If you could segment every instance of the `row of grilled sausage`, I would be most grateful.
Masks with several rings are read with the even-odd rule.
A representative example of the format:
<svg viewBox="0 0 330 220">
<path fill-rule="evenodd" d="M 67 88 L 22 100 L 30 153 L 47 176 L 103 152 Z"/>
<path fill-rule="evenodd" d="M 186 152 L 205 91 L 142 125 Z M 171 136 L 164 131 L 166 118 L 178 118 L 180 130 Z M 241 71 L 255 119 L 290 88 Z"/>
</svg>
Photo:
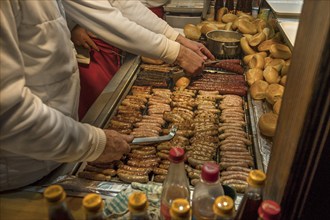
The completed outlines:
<svg viewBox="0 0 330 220">
<path fill-rule="evenodd" d="M 148 182 L 153 173 L 155 182 L 161 182 L 165 179 L 169 165 L 168 155 L 169 149 L 173 146 L 180 146 L 186 149 L 188 161 L 186 170 L 193 186 L 199 180 L 201 165 L 207 161 L 215 161 L 215 155 L 220 145 L 220 167 L 225 170 L 221 172 L 221 182 L 230 185 L 240 192 L 245 188 L 247 175 L 253 164 L 253 159 L 247 148 L 251 143 L 245 131 L 245 122 L 242 97 L 232 95 L 220 95 L 218 91 L 208 91 L 200 90 L 197 95 L 195 90 L 176 90 L 172 92 L 167 89 L 153 89 L 148 86 L 132 86 L 131 95 L 127 95 L 118 108 L 118 113 L 110 122 L 109 127 L 123 133 L 132 134 L 136 137 L 151 136 L 156 136 L 169 131 L 163 128 L 167 121 L 169 129 L 174 123 L 178 128 L 177 135 L 171 141 L 152 146 L 148 146 L 132 151 L 122 161 L 113 163 L 112 168 L 103 168 L 98 164 L 89 164 L 79 175 L 85 178 L 107 181 L 113 176 L 117 175 L 123 182 Z M 146 111 L 146 115 L 141 114 Z"/>
</svg>

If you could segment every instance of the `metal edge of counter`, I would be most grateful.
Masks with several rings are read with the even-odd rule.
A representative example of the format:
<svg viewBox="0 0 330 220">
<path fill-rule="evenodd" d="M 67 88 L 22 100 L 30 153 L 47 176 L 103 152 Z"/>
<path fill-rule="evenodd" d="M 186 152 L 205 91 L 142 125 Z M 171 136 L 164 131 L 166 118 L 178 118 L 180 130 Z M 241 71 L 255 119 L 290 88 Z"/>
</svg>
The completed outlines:
<svg viewBox="0 0 330 220">
<path fill-rule="evenodd" d="M 129 86 L 133 83 L 134 74 L 138 67 L 140 62 L 140 57 L 128 53 L 125 57 L 124 63 L 111 80 L 90 108 L 82 120 L 83 123 L 87 123 L 97 127 L 104 128 L 105 124 L 111 115 L 114 111 L 116 106 Z"/>
<path fill-rule="evenodd" d="M 248 107 L 250 123 L 252 133 L 252 137 L 254 154 L 256 162 L 256 168 L 265 172 L 267 170 L 266 169 L 263 162 L 263 158 L 261 152 L 261 145 L 259 137 L 260 138 L 261 138 L 257 127 L 258 125 L 258 117 L 257 113 L 254 108 L 255 108 L 255 106 L 252 102 L 252 99 L 249 93 L 248 93 L 247 97 L 248 101 Z"/>
</svg>

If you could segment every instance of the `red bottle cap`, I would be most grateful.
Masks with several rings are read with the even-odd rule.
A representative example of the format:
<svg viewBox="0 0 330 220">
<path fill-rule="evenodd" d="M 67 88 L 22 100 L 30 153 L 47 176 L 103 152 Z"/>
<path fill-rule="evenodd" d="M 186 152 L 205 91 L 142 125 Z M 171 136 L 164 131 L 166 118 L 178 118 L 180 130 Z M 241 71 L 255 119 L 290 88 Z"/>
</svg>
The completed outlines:
<svg viewBox="0 0 330 220">
<path fill-rule="evenodd" d="M 183 148 L 178 147 L 175 147 L 171 148 L 171 149 L 169 153 L 169 158 L 171 162 L 175 163 L 179 163 L 183 161 L 184 161 L 184 155 L 185 153 Z"/>
<path fill-rule="evenodd" d="M 218 180 L 219 176 L 219 165 L 215 163 L 207 162 L 208 163 L 204 163 L 203 167 L 202 165 L 202 170 L 201 175 L 202 179 L 207 182 L 216 182 Z"/>
<path fill-rule="evenodd" d="M 274 201 L 270 200 L 266 200 L 262 202 L 258 210 L 259 217 L 260 217 L 264 220 L 277 220 L 280 214 L 281 209 L 279 205 Z"/>
</svg>

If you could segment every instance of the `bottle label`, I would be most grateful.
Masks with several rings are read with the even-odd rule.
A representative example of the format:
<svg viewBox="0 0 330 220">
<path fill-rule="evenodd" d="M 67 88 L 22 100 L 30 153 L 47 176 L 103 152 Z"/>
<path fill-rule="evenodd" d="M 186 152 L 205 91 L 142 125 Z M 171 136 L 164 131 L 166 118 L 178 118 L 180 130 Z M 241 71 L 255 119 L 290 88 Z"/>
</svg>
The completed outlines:
<svg viewBox="0 0 330 220">
<path fill-rule="evenodd" d="M 163 218 L 163 219 L 167 220 L 171 220 L 170 213 L 170 208 L 163 203 L 162 202 L 160 209 L 161 215 Z"/>
</svg>

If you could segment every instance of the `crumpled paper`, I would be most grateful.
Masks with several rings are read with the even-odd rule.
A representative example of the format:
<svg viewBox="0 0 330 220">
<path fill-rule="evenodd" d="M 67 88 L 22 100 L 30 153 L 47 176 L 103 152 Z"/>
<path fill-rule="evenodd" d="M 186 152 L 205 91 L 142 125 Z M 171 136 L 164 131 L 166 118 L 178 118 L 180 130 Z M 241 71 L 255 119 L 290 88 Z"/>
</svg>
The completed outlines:
<svg viewBox="0 0 330 220">
<path fill-rule="evenodd" d="M 128 203 L 128 198 L 133 192 L 137 192 L 141 191 L 145 193 L 148 199 L 149 204 L 148 211 L 150 219 L 155 220 L 159 220 L 159 215 L 160 199 L 162 190 L 162 186 L 158 184 L 152 183 L 144 184 L 133 182 L 127 189 L 120 192 L 115 197 L 111 198 L 105 200 L 105 205 L 104 212 L 107 217 L 111 219 L 125 220 L 129 220 Z"/>
</svg>

